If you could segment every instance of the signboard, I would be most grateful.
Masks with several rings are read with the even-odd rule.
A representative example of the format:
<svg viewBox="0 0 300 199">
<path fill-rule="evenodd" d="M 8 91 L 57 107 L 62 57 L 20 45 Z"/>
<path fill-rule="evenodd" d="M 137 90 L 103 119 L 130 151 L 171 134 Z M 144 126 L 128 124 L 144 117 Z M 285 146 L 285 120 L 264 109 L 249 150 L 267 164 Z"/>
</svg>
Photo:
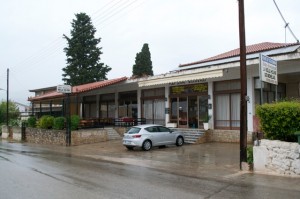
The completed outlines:
<svg viewBox="0 0 300 199">
<path fill-rule="evenodd" d="M 261 81 L 273 84 L 278 85 L 277 65 L 277 61 L 274 60 L 267 56 L 260 54 L 260 75 Z"/>
<path fill-rule="evenodd" d="M 72 93 L 72 89 L 70 85 L 58 85 L 57 88 L 57 92 L 62 93 Z"/>
</svg>

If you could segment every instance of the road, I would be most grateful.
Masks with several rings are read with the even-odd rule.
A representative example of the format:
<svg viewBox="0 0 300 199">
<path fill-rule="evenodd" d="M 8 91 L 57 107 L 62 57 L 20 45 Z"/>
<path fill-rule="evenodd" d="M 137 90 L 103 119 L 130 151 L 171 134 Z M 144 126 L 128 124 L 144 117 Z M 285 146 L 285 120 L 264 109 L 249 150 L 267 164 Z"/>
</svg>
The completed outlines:
<svg viewBox="0 0 300 199">
<path fill-rule="evenodd" d="M 0 198 L 7 199 L 15 199 L 20 198 L 25 199 L 46 198 L 70 198 L 74 199 L 78 198 L 161 198 L 183 198 L 187 199 L 192 198 L 293 198 L 299 198 L 300 193 L 299 186 L 300 188 L 299 179 L 295 178 L 287 178 L 249 174 L 238 175 L 230 179 L 202 177 L 196 177 L 181 175 L 174 172 L 168 172 L 156 169 L 139 166 L 117 163 L 74 156 L 69 153 L 61 153 L 40 148 L 31 147 L 18 143 L 9 143 L 0 141 Z"/>
</svg>

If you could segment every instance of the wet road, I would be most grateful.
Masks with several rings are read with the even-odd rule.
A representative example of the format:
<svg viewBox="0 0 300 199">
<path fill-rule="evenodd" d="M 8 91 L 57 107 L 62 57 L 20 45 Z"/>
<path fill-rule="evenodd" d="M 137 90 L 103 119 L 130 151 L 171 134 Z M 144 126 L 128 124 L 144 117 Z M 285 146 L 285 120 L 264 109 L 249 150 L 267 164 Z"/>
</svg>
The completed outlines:
<svg viewBox="0 0 300 199">
<path fill-rule="evenodd" d="M 135 198 L 241 198 L 299 198 L 300 192 L 300 179 L 295 178 L 277 177 L 261 175 L 256 175 L 247 173 L 234 175 L 230 178 L 222 178 L 210 177 L 206 175 L 203 177 L 196 175 L 193 177 L 180 172 L 173 171 L 167 172 L 163 169 L 159 169 L 159 165 L 155 168 L 151 168 L 138 164 L 136 165 L 119 162 L 106 161 L 102 159 L 81 157 L 69 152 L 70 148 L 66 148 L 64 153 L 44 148 L 28 146 L 25 144 L 0 142 L 0 198 L 7 199 L 14 198 L 28 198 L 32 199 L 39 198 Z M 181 150 L 175 147 L 170 150 L 170 155 L 173 150 Z M 160 154 L 160 150 L 154 151 L 152 153 Z"/>
</svg>

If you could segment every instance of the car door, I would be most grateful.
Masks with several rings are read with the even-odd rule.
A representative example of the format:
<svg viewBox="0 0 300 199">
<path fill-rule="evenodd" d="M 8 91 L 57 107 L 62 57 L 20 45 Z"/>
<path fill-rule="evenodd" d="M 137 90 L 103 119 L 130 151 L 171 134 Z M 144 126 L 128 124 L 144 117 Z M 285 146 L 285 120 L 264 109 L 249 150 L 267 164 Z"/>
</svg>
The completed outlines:
<svg viewBox="0 0 300 199">
<path fill-rule="evenodd" d="M 162 141 L 163 145 L 172 144 L 174 143 L 175 137 L 174 139 L 174 134 L 172 133 L 170 129 L 163 126 L 158 126 L 158 129 L 162 138 Z"/>
<path fill-rule="evenodd" d="M 163 136 L 159 131 L 157 127 L 158 126 L 150 126 L 152 127 L 148 127 L 144 129 L 150 133 L 148 138 L 151 140 L 153 146 L 163 145 L 162 144 L 163 140 Z"/>
</svg>

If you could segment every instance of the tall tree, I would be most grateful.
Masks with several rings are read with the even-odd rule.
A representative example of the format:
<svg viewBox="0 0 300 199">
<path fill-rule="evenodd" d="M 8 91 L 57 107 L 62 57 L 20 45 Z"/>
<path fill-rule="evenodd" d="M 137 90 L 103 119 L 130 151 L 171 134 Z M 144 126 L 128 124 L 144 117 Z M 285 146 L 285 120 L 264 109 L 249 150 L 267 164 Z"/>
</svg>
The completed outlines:
<svg viewBox="0 0 300 199">
<path fill-rule="evenodd" d="M 67 40 L 68 46 L 63 50 L 66 54 L 67 58 L 67 66 L 61 70 L 63 70 L 63 81 L 67 84 L 72 86 L 77 85 L 94 82 L 107 79 L 106 76 L 111 69 L 110 67 L 100 62 L 101 48 L 96 46 L 101 42 L 101 38 L 95 38 L 95 34 L 96 30 L 92 24 L 91 19 L 87 14 L 83 13 L 78 13 L 80 14 L 75 14 L 76 18 L 71 22 L 72 28 L 70 32 L 71 36 L 70 38 L 65 35 L 62 36 Z"/>
<path fill-rule="evenodd" d="M 146 43 L 145 43 L 142 48 L 141 52 L 140 52 L 136 54 L 135 65 L 134 63 L 132 72 L 134 77 L 152 76 L 153 76 L 153 70 L 151 58 L 151 55 L 148 44 Z"/>
</svg>

